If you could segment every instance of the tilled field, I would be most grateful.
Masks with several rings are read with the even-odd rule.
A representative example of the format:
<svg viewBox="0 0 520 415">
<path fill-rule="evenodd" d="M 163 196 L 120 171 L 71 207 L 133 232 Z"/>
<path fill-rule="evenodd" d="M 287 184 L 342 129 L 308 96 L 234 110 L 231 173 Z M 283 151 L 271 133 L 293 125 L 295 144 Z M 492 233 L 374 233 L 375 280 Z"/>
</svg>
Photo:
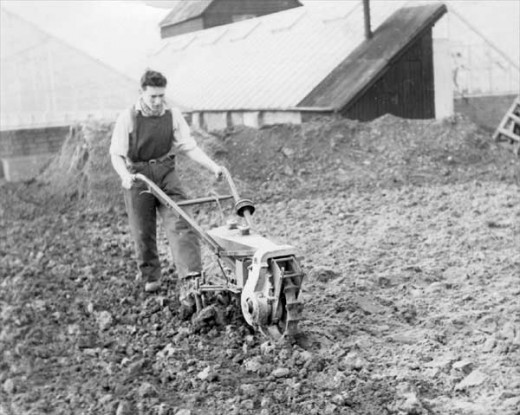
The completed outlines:
<svg viewBox="0 0 520 415">
<path fill-rule="evenodd" d="M 112 200 L 104 192 L 118 181 L 99 187 L 106 177 L 87 163 L 84 174 L 72 179 L 70 165 L 67 185 L 76 179 L 83 183 L 86 196 L 64 191 L 58 180 L 61 165 L 54 164 L 36 183 L 2 186 L 1 219 L 0 299 L 1 313 L 0 414 L 176 414 L 180 415 L 219 414 L 479 414 L 516 415 L 520 409 L 520 204 L 518 160 L 506 150 L 486 141 L 483 133 L 463 120 L 431 124 L 389 118 L 363 124 L 341 121 L 324 121 L 299 127 L 280 126 L 269 130 L 228 132 L 204 145 L 230 167 L 244 192 L 253 193 L 258 201 L 255 221 L 259 230 L 277 241 L 292 244 L 300 250 L 306 276 L 303 295 L 305 310 L 298 344 L 274 344 L 250 330 L 233 307 L 212 308 L 189 323 L 177 319 L 176 278 L 163 239 L 160 246 L 165 270 L 163 290 L 157 295 L 143 295 L 134 279 L 136 273 L 126 220 L 117 203 L 100 210 L 92 200 Z M 199 215 L 205 227 L 217 221 L 217 213 Z M 204 179 L 194 175 L 185 179 L 197 181 Z M 253 152 L 245 140 L 256 143 Z"/>
</svg>

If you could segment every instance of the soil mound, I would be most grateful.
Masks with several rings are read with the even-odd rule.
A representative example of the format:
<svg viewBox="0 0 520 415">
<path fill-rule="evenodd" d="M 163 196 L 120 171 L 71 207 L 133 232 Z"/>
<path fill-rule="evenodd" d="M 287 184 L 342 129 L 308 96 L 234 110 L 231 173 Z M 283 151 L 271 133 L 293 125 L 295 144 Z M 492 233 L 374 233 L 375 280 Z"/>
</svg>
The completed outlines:
<svg viewBox="0 0 520 415">
<path fill-rule="evenodd" d="M 457 116 L 442 120 L 409 120 L 387 115 L 370 122 L 364 123 L 352 120 L 323 118 L 300 125 L 279 125 L 259 130 L 243 127 L 211 134 L 199 130 L 194 133 L 200 146 L 212 157 L 229 168 L 242 194 L 258 202 L 276 201 L 320 195 L 333 195 L 348 188 L 360 191 L 378 188 L 392 188 L 409 185 L 415 186 L 469 182 L 475 180 L 518 182 L 520 175 L 517 160 L 513 153 L 492 141 L 486 132 L 465 118 Z M 65 209 L 75 204 L 97 209 L 123 209 L 119 180 L 112 168 L 108 153 L 113 123 L 105 121 L 92 120 L 84 124 L 73 127 L 60 153 L 42 175 L 24 187 L 21 199 L 33 206 L 25 211 L 35 213 L 39 209 Z M 224 184 L 216 186 L 209 172 L 201 170 L 197 165 L 181 156 L 178 160 L 179 173 L 186 188 L 195 196 L 203 196 L 213 191 L 228 192 Z"/>
<path fill-rule="evenodd" d="M 335 194 L 339 190 L 351 188 L 370 189 L 375 187 L 390 188 L 406 185 L 419 185 L 442 184 L 480 180 L 519 180 L 518 163 L 511 153 L 491 141 L 487 133 L 469 120 L 458 116 L 442 120 L 408 120 L 389 115 L 385 115 L 379 119 L 366 123 L 343 119 L 323 119 L 297 126 L 282 125 L 260 130 L 242 128 L 222 136 L 227 152 L 227 157 L 235 174 L 256 189 L 262 189 L 260 196 L 264 199 L 271 198 L 305 197 L 311 195 Z"/>
</svg>

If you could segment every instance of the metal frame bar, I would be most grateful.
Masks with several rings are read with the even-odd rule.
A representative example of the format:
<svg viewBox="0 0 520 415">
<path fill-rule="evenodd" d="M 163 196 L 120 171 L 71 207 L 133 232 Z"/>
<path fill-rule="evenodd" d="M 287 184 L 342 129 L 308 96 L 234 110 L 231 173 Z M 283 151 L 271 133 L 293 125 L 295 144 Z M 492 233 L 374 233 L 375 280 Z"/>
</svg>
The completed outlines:
<svg viewBox="0 0 520 415">
<path fill-rule="evenodd" d="M 189 206 L 194 205 L 215 202 L 213 203 L 226 200 L 231 199 L 234 197 L 231 195 L 218 195 L 213 197 L 212 196 L 200 198 L 193 199 L 177 202 L 178 207 L 179 206 Z"/>
<path fill-rule="evenodd" d="M 142 174 L 138 173 L 134 176 L 148 186 L 150 192 L 156 196 L 163 204 L 174 211 L 179 216 L 187 222 L 190 227 L 194 230 L 198 237 L 202 240 L 218 254 L 223 250 L 221 246 L 202 229 L 186 212 L 165 193 L 152 181 Z"/>
</svg>

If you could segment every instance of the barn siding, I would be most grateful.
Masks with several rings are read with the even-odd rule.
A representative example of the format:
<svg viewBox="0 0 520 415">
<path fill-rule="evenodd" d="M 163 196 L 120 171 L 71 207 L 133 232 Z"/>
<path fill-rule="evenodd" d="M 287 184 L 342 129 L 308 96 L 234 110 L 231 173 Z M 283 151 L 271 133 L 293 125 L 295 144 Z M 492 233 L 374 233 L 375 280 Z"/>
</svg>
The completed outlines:
<svg viewBox="0 0 520 415">
<path fill-rule="evenodd" d="M 234 16 L 245 15 L 261 16 L 282 11 L 302 5 L 296 0 L 242 0 L 238 1 L 234 0 L 220 0 L 212 3 L 208 8 L 204 14 L 204 26 L 207 28 L 232 23 Z"/>
<path fill-rule="evenodd" d="M 204 21 L 202 17 L 189 20 L 183 22 L 168 26 L 162 26 L 160 30 L 161 30 L 161 38 L 163 39 L 187 33 L 198 31 L 204 29 Z"/>
<path fill-rule="evenodd" d="M 341 113 L 348 118 L 368 121 L 388 113 L 405 118 L 422 119 L 435 117 L 435 106 L 433 64 L 433 49 L 431 29 L 425 32 L 419 39 L 415 41 L 407 51 L 393 63 L 389 67 L 385 74 L 356 101 L 348 107 L 342 109 Z"/>
</svg>

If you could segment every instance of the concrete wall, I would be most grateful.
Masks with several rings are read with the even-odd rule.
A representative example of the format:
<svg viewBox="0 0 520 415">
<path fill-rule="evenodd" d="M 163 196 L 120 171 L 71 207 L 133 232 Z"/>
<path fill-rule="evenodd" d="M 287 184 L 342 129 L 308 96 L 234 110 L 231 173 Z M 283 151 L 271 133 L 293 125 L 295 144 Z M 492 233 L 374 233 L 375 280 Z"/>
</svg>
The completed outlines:
<svg viewBox="0 0 520 415">
<path fill-rule="evenodd" d="M 222 130 L 236 126 L 246 126 L 254 128 L 259 128 L 266 126 L 280 124 L 301 124 L 303 116 L 301 112 L 296 110 L 287 111 L 253 110 L 219 111 L 195 112 L 191 113 L 192 126 L 196 128 L 201 128 L 208 131 L 213 131 Z"/>
<path fill-rule="evenodd" d="M 1 168 L 3 177 L 8 181 L 13 182 L 23 181 L 31 179 L 38 175 L 48 164 L 54 156 L 54 154 L 39 154 L 41 155 L 22 156 L 18 157 L 2 158 L 1 161 Z"/>
<path fill-rule="evenodd" d="M 8 180 L 12 181 L 25 180 L 34 177 L 47 162 L 51 156 L 59 152 L 63 143 L 69 134 L 69 127 L 54 127 L 49 128 L 30 130 L 32 129 L 5 131 L 0 131 L 0 159 L 2 162 L 0 168 L 0 178 L 4 177 Z"/>
<path fill-rule="evenodd" d="M 264 111 L 262 113 L 261 124 L 265 126 L 271 125 L 282 124 L 301 124 L 302 121 L 301 112 L 297 111 Z"/>
<path fill-rule="evenodd" d="M 32 129 L 5 131 L 0 131 L 0 158 L 34 155 L 48 153 L 58 153 L 69 132 L 69 127 L 53 127 L 33 130 Z"/>
<path fill-rule="evenodd" d="M 452 69 L 450 51 L 450 43 L 449 39 L 434 39 L 433 42 L 434 66 L 434 82 L 435 104 L 435 118 L 440 119 L 453 115 L 454 109 L 454 99 L 453 101 L 454 92 L 452 74 Z"/>
<path fill-rule="evenodd" d="M 456 113 L 460 113 L 467 116 L 478 125 L 491 131 L 495 131 L 501 121 L 513 103 L 516 95 L 502 95 L 498 96 L 482 96 L 459 98 L 454 100 L 454 109 Z"/>
<path fill-rule="evenodd" d="M 244 110 L 240 111 L 221 111 L 193 112 L 191 116 L 193 126 L 209 131 L 221 130 L 235 126 L 246 126 L 254 128 L 279 124 L 299 124 L 314 117 L 331 115 L 331 112 L 294 111 Z M 495 130 L 515 99 L 516 95 L 470 97 L 446 101 L 451 89 L 447 87 L 444 95 L 436 108 L 440 113 L 436 114 L 437 118 L 442 118 L 450 115 L 454 112 L 466 115 L 478 125 L 491 131 Z"/>
<path fill-rule="evenodd" d="M 261 121 L 260 111 L 247 111 L 249 112 L 244 112 L 240 114 L 242 118 L 243 124 L 237 124 L 247 126 L 253 128 L 260 128 L 261 124 L 260 119 Z"/>
</svg>

